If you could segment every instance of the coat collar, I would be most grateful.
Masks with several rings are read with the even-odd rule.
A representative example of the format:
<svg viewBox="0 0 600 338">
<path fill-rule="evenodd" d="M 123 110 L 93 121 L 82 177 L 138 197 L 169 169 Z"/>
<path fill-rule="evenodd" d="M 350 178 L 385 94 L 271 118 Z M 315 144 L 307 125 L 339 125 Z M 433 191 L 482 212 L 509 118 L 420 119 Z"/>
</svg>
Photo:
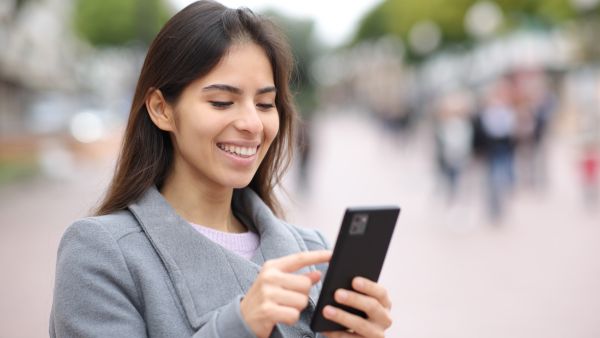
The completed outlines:
<svg viewBox="0 0 600 338">
<path fill-rule="evenodd" d="M 197 330 L 204 322 L 203 315 L 228 303 L 233 299 L 247 292 L 255 279 L 263 262 L 267 260 L 306 250 L 306 246 L 297 232 L 277 218 L 254 191 L 248 188 L 234 191 L 232 207 L 237 217 L 249 227 L 254 229 L 260 234 L 260 245 L 254 257 L 249 261 L 223 248 L 201 234 L 177 214 L 156 188 L 152 187 L 136 202 L 129 205 L 129 209 L 137 220 L 162 261 L 174 286 L 175 291 L 180 299 L 187 317 L 192 326 Z M 314 302 L 318 296 L 317 291 L 312 287 L 310 297 Z M 311 267 L 299 272 L 304 272 L 315 269 Z"/>
</svg>

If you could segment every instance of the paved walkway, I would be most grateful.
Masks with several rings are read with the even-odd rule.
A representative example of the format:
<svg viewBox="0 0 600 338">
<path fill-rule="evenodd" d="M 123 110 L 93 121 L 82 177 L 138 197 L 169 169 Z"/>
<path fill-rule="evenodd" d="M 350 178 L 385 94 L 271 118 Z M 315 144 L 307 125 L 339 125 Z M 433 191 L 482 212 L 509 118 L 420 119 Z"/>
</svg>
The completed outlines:
<svg viewBox="0 0 600 338">
<path fill-rule="evenodd" d="M 566 141 L 556 140 L 549 155 L 549 185 L 543 193 L 516 191 L 511 200 L 510 213 L 502 227 L 489 225 L 482 210 L 480 174 L 475 168 L 469 174 L 468 189 L 455 207 L 448 208 L 443 201 L 434 180 L 429 141 L 426 134 L 410 140 L 401 140 L 386 134 L 372 121 L 360 115 L 329 115 L 316 123 L 315 154 L 310 185 L 300 193 L 291 171 L 287 184 L 291 198 L 287 200 L 289 220 L 303 226 L 319 228 L 333 243 L 344 208 L 349 205 L 400 204 L 403 209 L 381 279 L 389 289 L 394 302 L 393 313 L 395 323 L 388 337 L 433 338 L 565 338 L 600 338 L 600 215 L 583 212 L 579 197 L 572 150 Z M 62 231 L 76 218 L 87 214 L 102 192 L 112 168 L 110 161 L 80 164 L 68 179 L 50 180 L 41 178 L 0 188 L 0 319 L 0 337 L 46 337 L 51 297 L 56 250 Z"/>
</svg>

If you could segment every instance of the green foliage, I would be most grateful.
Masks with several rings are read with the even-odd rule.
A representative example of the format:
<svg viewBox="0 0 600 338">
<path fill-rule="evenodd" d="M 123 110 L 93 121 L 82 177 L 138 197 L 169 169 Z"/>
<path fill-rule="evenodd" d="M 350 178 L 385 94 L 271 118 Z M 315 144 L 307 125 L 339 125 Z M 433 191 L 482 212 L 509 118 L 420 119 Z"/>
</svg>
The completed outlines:
<svg viewBox="0 0 600 338">
<path fill-rule="evenodd" d="M 107 46 L 122 45 L 134 42 L 149 43 L 160 29 L 170 14 L 162 0 L 76 0 L 73 21 L 75 29 L 80 36 L 95 46 Z"/>
<path fill-rule="evenodd" d="M 15 8 L 18 10 L 22 8 L 29 0 L 16 0 L 15 3 Z"/>
<path fill-rule="evenodd" d="M 361 21 L 354 42 L 375 38 L 390 34 L 395 35 L 406 41 L 411 28 L 417 23 L 426 20 L 434 22 L 442 29 L 442 44 L 446 46 L 450 45 L 468 43 L 471 39 L 464 27 L 464 18 L 467 11 L 478 0 L 384 0 L 381 4 L 368 13 Z M 559 24 L 567 20 L 578 19 L 581 15 L 572 6 L 571 0 L 494 0 L 502 10 L 505 19 L 504 28 L 509 29 L 521 26 L 542 25 L 546 27 Z M 600 7 L 595 12 L 600 14 Z"/>
<path fill-rule="evenodd" d="M 289 41 L 296 62 L 291 87 L 295 94 L 295 99 L 300 112 L 304 118 L 308 118 L 313 112 L 318 104 L 316 93 L 316 81 L 312 75 L 311 70 L 312 65 L 316 59 L 319 48 L 318 43 L 315 39 L 315 25 L 314 21 L 294 18 L 289 17 L 277 12 L 271 11 L 264 13 L 267 17 L 272 18 L 283 30 Z"/>
<path fill-rule="evenodd" d="M 390 33 L 389 28 L 392 25 L 386 22 L 390 16 L 386 15 L 384 10 L 379 7 L 376 7 L 365 16 L 362 20 L 355 36 L 355 41 L 360 40 L 375 39 Z"/>
<path fill-rule="evenodd" d="M 559 24 L 564 21 L 576 18 L 578 14 L 572 6 L 570 0 L 546 0 L 542 1 L 536 0 L 525 0 L 521 1 L 507 0 L 495 0 L 503 10 L 508 21 L 508 25 L 513 26 L 529 25 L 532 23 L 537 23 L 541 25 L 548 26 Z"/>
<path fill-rule="evenodd" d="M 366 16 L 361 24 L 358 39 L 363 39 L 364 36 L 372 37 L 377 36 L 379 32 L 391 33 L 401 37 L 406 38 L 410 30 L 416 23 L 427 20 L 437 23 L 441 28 L 445 37 L 451 40 L 460 40 L 466 38 L 463 27 L 464 15 L 471 4 L 475 2 L 474 0 L 394 0 L 386 0 Z M 371 32 L 368 27 L 374 27 L 378 32 Z M 368 26 L 363 28 L 363 23 Z M 359 36 L 362 32 L 363 36 Z"/>
<path fill-rule="evenodd" d="M 546 0 L 538 2 L 537 12 L 534 14 L 542 18 L 547 22 L 551 24 L 557 24 L 562 22 L 573 18 L 577 16 L 577 14 L 571 5 L 569 1 L 563 0 Z"/>
<path fill-rule="evenodd" d="M 386 35 L 393 35 L 400 37 L 403 41 L 407 41 L 410 30 L 416 24 L 423 21 L 431 21 L 437 24 L 442 32 L 442 44 L 446 45 L 458 42 L 467 42 L 469 38 L 464 30 L 464 15 L 468 9 L 476 0 L 386 0 L 364 17 L 359 26 L 358 32 L 353 40 L 355 43 L 363 40 L 377 38 Z M 407 56 L 411 61 L 420 58 L 408 48 Z"/>
</svg>

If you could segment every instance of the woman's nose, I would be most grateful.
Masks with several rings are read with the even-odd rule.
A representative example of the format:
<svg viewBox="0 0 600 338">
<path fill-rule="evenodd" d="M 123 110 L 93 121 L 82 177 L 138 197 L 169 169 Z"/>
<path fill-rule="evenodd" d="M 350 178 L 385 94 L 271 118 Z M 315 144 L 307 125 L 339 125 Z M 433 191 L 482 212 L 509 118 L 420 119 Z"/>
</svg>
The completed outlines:
<svg viewBox="0 0 600 338">
<path fill-rule="evenodd" d="M 248 104 L 243 106 L 237 119 L 235 124 L 238 129 L 246 131 L 254 134 L 261 133 L 263 129 L 263 123 L 260 116 L 260 112 L 259 112 L 254 104 Z"/>
</svg>

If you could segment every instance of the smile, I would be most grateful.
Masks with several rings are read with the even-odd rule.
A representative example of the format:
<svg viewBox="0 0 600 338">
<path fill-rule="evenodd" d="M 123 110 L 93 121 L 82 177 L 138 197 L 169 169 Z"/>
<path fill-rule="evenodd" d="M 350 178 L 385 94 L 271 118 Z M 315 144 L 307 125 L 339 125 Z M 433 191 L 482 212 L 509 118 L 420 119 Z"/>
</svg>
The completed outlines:
<svg viewBox="0 0 600 338">
<path fill-rule="evenodd" d="M 218 142 L 217 147 L 226 152 L 240 157 L 250 157 L 256 154 L 257 151 L 259 146 L 249 147 L 226 144 L 219 143 Z"/>
</svg>

